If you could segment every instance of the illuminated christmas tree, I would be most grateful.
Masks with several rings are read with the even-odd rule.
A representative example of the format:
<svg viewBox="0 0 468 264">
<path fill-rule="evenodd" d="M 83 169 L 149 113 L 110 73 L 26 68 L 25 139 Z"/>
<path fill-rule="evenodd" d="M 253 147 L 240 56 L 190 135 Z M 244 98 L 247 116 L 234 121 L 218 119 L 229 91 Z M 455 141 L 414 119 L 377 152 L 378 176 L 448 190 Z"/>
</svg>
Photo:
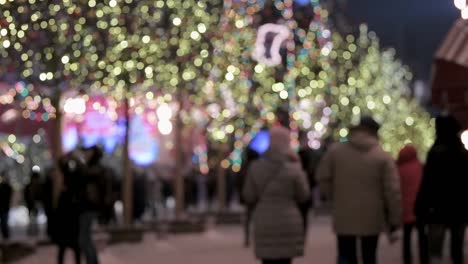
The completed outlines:
<svg viewBox="0 0 468 264">
<path fill-rule="evenodd" d="M 87 21 L 81 14 L 93 8 L 84 1 L 75 3 L 71 1 L 51 1 L 19 0 L 17 1 L 0 1 L 0 43 L 3 48 L 0 52 L 1 64 L 0 68 L 1 78 L 9 82 L 17 82 L 22 81 L 26 84 L 20 84 L 9 91 L 9 95 L 15 98 L 10 103 L 16 102 L 24 109 L 22 116 L 26 118 L 33 116 L 40 116 L 43 121 L 47 121 L 51 118 L 56 118 L 55 138 L 53 154 L 57 157 L 61 155 L 61 141 L 60 130 L 62 114 L 60 110 L 60 101 L 63 90 L 68 86 L 69 81 L 80 75 L 88 73 L 74 71 L 79 66 L 69 61 L 83 62 L 89 61 L 94 51 L 87 46 L 89 36 L 83 37 L 81 32 Z M 34 103 L 35 107 L 31 109 L 30 104 Z M 33 112 L 42 110 L 42 112 Z"/>
<path fill-rule="evenodd" d="M 310 84 L 316 75 L 323 76 L 321 70 L 330 68 L 328 53 L 330 48 L 330 33 L 324 22 L 328 14 L 320 6 L 319 2 L 314 0 L 308 3 L 311 8 L 307 10 L 314 14 L 300 20 L 301 16 L 289 16 L 294 10 L 292 1 L 275 1 L 274 5 L 267 5 L 272 2 L 233 3 L 225 6 L 225 13 L 221 25 L 222 35 L 218 35 L 214 45 L 219 55 L 215 61 L 215 73 L 208 83 L 213 93 L 213 104 L 206 107 L 212 119 L 208 128 L 213 140 L 222 141 L 233 139 L 234 150 L 230 157 L 230 163 L 224 162 L 224 166 L 232 165 L 232 170 L 237 171 L 240 167 L 242 150 L 259 129 L 279 121 L 296 129 L 309 129 L 314 123 L 324 119 L 323 109 L 326 105 L 322 95 L 322 100 L 311 100 L 312 96 L 319 95 L 319 90 L 310 88 Z M 275 40 L 271 35 L 277 36 L 286 30 L 286 38 L 276 50 L 271 49 Z M 269 58 L 261 59 L 264 54 L 280 57 L 278 61 L 272 64 L 268 62 Z M 278 10 L 277 17 L 268 17 L 264 10 Z M 319 80 L 320 88 L 328 84 Z M 286 118 L 281 116 L 281 109 L 286 112 Z M 216 100 L 217 97 L 225 100 Z"/>
<path fill-rule="evenodd" d="M 211 71 L 213 57 L 211 43 L 211 34 L 216 31 L 222 6 L 221 1 L 148 1 L 110 0 L 95 3 L 96 26 L 89 27 L 85 34 L 97 37 L 92 40 L 92 45 L 103 48 L 103 52 L 94 57 L 94 62 L 88 70 L 89 65 L 82 66 L 93 75 L 94 80 L 91 86 L 104 92 L 112 92 L 117 100 L 124 100 L 126 107 L 126 131 L 130 130 L 128 121 L 134 113 L 129 101 L 140 93 L 145 92 L 149 98 L 155 93 L 163 96 L 162 104 L 174 106 L 172 110 L 166 106 L 165 116 L 170 119 L 174 110 L 174 129 L 169 119 L 158 123 L 161 133 L 169 133 L 173 130 L 174 134 L 175 166 L 174 177 L 176 197 L 176 215 L 182 214 L 184 197 L 182 167 L 183 152 L 182 131 L 189 109 L 203 103 L 202 87 Z M 131 177 L 127 176 L 123 185 L 125 197 L 130 195 Z M 124 143 L 124 152 L 128 154 L 129 137 L 127 132 Z M 129 176 L 129 160 L 124 161 L 124 173 Z"/>
<path fill-rule="evenodd" d="M 269 67 L 252 59 L 257 31 L 254 13 L 262 11 L 263 5 L 234 6 L 226 13 L 227 21 L 222 29 L 226 37 L 220 41 L 222 53 L 216 65 L 220 70 L 217 76 L 217 89 L 226 99 L 218 108 L 227 112 L 214 111 L 212 133 L 214 140 L 227 140 L 229 134 L 235 132 L 234 153 L 230 156 L 234 171 L 238 169 L 239 159 L 242 150 L 251 137 L 252 133 L 277 118 L 275 110 L 282 105 L 287 104 L 293 125 L 308 133 L 309 145 L 319 149 L 322 140 L 330 136 L 337 140 L 346 140 L 348 128 L 357 122 L 362 114 L 374 115 L 383 125 L 381 137 L 386 150 L 396 154 L 403 144 L 413 142 L 424 154 L 433 140 L 433 128 L 430 115 L 405 93 L 410 84 L 411 72 L 395 58 L 394 52 L 381 50 L 377 37 L 363 26 L 357 35 L 342 35 L 330 28 L 327 20 L 328 12 L 321 8 L 318 1 L 310 1 L 315 11 L 308 28 L 299 27 L 304 24 L 288 20 L 293 9 L 281 1 L 274 1 L 276 10 L 280 10 L 283 20 L 273 19 L 278 24 L 285 24 L 294 29 L 295 37 L 294 48 L 282 54 L 284 63 L 273 67 Z"/>
<path fill-rule="evenodd" d="M 382 123 L 381 138 L 385 149 L 396 155 L 403 145 L 407 143 L 413 143 L 423 153 L 427 152 L 433 141 L 434 136 L 433 123 L 429 114 L 415 100 L 410 97 L 408 92 L 410 88 L 412 75 L 408 68 L 395 58 L 395 50 L 382 50 L 377 37 L 375 33 L 367 31 L 367 26 L 361 25 L 359 34 L 343 36 L 337 33 L 333 34 L 333 50 L 330 54 L 333 61 L 333 70 L 329 73 L 334 81 L 329 90 L 325 92 L 326 100 L 332 111 L 330 123 L 331 133 L 336 139 L 343 139 L 347 137 L 349 127 L 358 122 L 360 116 L 364 114 L 373 116 Z"/>
</svg>

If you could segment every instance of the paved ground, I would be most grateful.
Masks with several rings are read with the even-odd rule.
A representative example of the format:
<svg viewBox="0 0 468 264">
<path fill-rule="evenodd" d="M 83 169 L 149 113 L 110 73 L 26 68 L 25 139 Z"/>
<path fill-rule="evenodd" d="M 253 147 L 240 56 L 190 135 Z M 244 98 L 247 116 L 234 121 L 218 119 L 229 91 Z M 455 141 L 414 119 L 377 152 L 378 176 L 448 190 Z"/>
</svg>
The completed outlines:
<svg viewBox="0 0 468 264">
<path fill-rule="evenodd" d="M 219 227 L 199 235 L 187 235 L 171 236 L 164 240 L 158 240 L 154 234 L 146 234 L 143 243 L 135 244 L 124 244 L 104 248 L 100 252 L 100 259 L 103 264 L 147 264 L 157 263 L 164 264 L 257 264 L 251 249 L 242 248 L 242 233 L 240 227 L 232 227 Z M 308 236 L 306 256 L 296 260 L 293 264 L 334 264 L 335 254 L 335 244 L 334 237 L 330 229 L 329 219 L 321 217 L 313 220 Z M 380 256 L 381 264 L 396 264 L 401 263 L 399 254 L 400 244 L 389 245 L 385 237 L 381 237 Z M 55 249 L 51 247 L 43 247 L 34 255 L 22 260 L 17 264 L 55 263 Z M 73 263 L 70 251 L 68 263 Z"/>
</svg>

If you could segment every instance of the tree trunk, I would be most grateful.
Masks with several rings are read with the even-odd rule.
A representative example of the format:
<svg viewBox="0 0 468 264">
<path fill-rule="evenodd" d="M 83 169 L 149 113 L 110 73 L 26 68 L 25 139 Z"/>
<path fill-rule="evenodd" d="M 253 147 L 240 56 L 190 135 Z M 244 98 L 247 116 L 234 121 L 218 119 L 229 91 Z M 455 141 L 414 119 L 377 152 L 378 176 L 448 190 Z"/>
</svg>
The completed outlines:
<svg viewBox="0 0 468 264">
<path fill-rule="evenodd" d="M 131 168 L 131 162 L 129 156 L 130 126 L 129 99 L 126 94 L 124 101 L 125 115 L 125 129 L 124 142 L 122 152 L 123 163 L 122 176 L 122 192 L 123 210 L 123 215 L 124 225 L 127 226 L 131 225 L 133 216 L 133 176 Z"/>
<path fill-rule="evenodd" d="M 175 158 L 174 181 L 174 186 L 176 203 L 175 214 L 176 219 L 180 219 L 184 217 L 185 203 L 185 189 L 184 184 L 183 165 L 183 158 L 182 139 L 183 141 L 182 132 L 183 126 L 180 114 L 182 106 L 180 95 L 179 96 L 179 108 L 176 114 L 175 119 L 174 131 L 175 135 L 174 137 L 175 145 L 174 143 L 175 153 Z"/>
<path fill-rule="evenodd" d="M 51 101 L 52 106 L 56 109 L 56 116 L 53 124 L 52 139 L 51 145 L 52 149 L 51 149 L 53 160 L 55 164 L 55 168 L 52 172 L 52 183 L 53 181 L 52 190 L 52 204 L 53 208 L 57 208 L 60 195 L 63 188 L 64 180 L 63 175 L 60 169 L 59 161 L 63 154 L 62 141 L 62 127 L 63 113 L 60 105 L 61 103 L 61 90 L 57 89 Z"/>
<path fill-rule="evenodd" d="M 62 123 L 63 115 L 62 110 L 60 106 L 61 100 L 61 92 L 57 91 L 55 95 L 52 99 L 52 104 L 56 111 L 56 116 L 53 125 L 53 138 L 51 144 L 52 142 L 52 156 L 55 162 L 58 162 L 63 153 L 62 142 Z"/>
</svg>

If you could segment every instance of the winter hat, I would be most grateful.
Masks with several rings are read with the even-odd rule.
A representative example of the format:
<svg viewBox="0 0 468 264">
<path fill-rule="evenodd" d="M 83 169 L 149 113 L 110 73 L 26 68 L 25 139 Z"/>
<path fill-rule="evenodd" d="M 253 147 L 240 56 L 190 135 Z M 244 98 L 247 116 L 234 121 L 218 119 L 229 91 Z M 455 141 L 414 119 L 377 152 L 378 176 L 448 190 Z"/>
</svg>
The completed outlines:
<svg viewBox="0 0 468 264">
<path fill-rule="evenodd" d="M 362 116 L 360 120 L 360 122 L 357 127 L 367 129 L 377 134 L 381 126 L 380 125 L 375 119 L 370 116 Z"/>
</svg>

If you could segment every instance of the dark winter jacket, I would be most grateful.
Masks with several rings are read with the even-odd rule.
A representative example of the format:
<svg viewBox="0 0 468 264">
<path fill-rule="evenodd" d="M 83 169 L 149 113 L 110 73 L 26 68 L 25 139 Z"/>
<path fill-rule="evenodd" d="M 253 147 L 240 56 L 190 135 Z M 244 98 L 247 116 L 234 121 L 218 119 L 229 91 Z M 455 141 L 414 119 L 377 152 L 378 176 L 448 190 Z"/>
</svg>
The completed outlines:
<svg viewBox="0 0 468 264">
<path fill-rule="evenodd" d="M 4 181 L 0 181 L 0 213 L 5 213 L 9 211 L 12 197 L 12 188 L 8 182 Z"/>
<path fill-rule="evenodd" d="M 428 154 L 424 170 L 423 179 L 416 203 L 416 214 L 419 219 L 427 223 L 441 224 L 460 223 L 468 222 L 468 208 L 467 204 L 468 200 L 468 153 L 464 148 L 458 135 L 461 129 L 456 120 L 452 117 L 439 117 L 436 121 L 436 130 L 437 134 L 436 141 Z"/>
</svg>

